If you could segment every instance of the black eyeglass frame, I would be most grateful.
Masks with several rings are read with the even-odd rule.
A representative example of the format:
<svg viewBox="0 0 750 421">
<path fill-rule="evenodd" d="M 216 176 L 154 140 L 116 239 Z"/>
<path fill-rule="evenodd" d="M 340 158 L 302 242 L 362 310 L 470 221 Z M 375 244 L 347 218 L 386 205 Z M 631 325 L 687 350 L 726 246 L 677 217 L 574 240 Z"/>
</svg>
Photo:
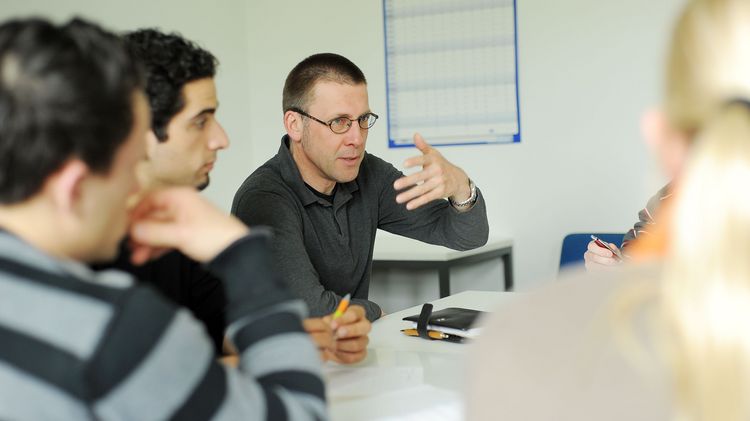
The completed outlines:
<svg viewBox="0 0 750 421">
<path fill-rule="evenodd" d="M 311 115 L 296 107 L 293 107 L 286 110 L 298 113 L 328 127 L 334 134 L 342 134 L 348 132 L 354 121 L 357 121 L 360 128 L 364 130 L 369 130 L 376 122 L 379 117 L 377 114 L 370 112 L 364 114 L 354 119 L 350 119 L 347 117 L 340 116 L 326 122 Z M 338 132 L 333 129 L 334 120 L 335 121 L 340 119 L 349 120 L 345 130 Z M 368 124 L 371 118 L 373 116 L 372 122 Z M 363 126 L 364 123 L 367 126 Z"/>
</svg>

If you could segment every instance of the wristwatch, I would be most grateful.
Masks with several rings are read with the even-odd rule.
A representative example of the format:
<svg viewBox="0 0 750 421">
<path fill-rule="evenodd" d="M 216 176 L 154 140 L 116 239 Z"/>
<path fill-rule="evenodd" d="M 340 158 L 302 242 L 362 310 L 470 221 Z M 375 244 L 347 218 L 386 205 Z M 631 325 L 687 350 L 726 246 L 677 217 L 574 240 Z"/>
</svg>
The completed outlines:
<svg viewBox="0 0 750 421">
<path fill-rule="evenodd" d="M 452 198 L 448 198 L 449 202 L 452 206 L 458 210 L 465 210 L 470 208 L 476 203 L 477 199 L 477 195 L 476 186 L 474 182 L 469 178 L 470 197 L 462 202 L 455 202 Z"/>
</svg>

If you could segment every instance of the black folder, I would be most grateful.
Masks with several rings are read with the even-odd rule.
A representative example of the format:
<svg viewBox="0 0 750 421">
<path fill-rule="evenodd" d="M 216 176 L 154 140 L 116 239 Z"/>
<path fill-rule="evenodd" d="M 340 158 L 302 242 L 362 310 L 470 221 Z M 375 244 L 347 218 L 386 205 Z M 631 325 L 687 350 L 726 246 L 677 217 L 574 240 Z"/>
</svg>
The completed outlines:
<svg viewBox="0 0 750 421">
<path fill-rule="evenodd" d="M 465 331 L 469 331 L 479 316 L 486 312 L 476 310 L 461 308 L 450 307 L 437 311 L 431 313 L 427 321 L 427 325 L 438 328 L 440 327 Z M 417 323 L 419 322 L 420 315 L 414 315 L 403 318 L 403 320 L 410 321 Z"/>
</svg>

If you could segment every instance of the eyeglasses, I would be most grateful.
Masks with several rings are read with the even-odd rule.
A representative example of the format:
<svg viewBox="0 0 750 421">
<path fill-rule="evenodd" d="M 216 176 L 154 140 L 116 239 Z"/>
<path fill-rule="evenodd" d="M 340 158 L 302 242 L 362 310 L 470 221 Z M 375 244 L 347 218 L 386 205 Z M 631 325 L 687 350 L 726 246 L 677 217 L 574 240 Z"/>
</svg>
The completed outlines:
<svg viewBox="0 0 750 421">
<path fill-rule="evenodd" d="M 326 122 L 312 116 L 298 108 L 291 108 L 286 111 L 293 111 L 329 127 L 331 131 L 337 134 L 342 134 L 347 132 L 352 125 L 354 121 L 357 121 L 360 128 L 363 129 L 368 129 L 372 127 L 378 119 L 378 115 L 369 112 L 355 119 L 350 119 L 346 117 L 338 117 Z"/>
</svg>

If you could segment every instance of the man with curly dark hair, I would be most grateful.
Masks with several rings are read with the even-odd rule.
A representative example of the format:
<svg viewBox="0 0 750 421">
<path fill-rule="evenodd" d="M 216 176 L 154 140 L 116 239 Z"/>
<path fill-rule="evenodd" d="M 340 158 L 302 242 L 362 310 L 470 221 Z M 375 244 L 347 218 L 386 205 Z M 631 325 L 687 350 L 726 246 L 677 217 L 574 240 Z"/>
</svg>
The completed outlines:
<svg viewBox="0 0 750 421">
<path fill-rule="evenodd" d="M 211 53 L 176 34 L 166 34 L 154 29 L 143 29 L 128 33 L 124 37 L 126 44 L 136 57 L 140 58 L 147 71 L 147 83 L 146 90 L 151 108 L 152 130 L 148 138 L 148 164 L 143 167 L 147 173 L 142 179 L 148 183 L 147 188 L 177 185 L 191 185 L 203 190 L 209 183 L 209 174 L 217 158 L 217 152 L 229 146 L 229 141 L 223 128 L 215 118 L 218 103 L 214 78 L 218 61 Z"/>
<path fill-rule="evenodd" d="M 218 62 L 211 53 L 176 34 L 166 34 L 154 29 L 142 29 L 123 35 L 125 47 L 141 62 L 146 71 L 146 92 L 151 111 L 151 130 L 147 132 L 146 158 L 138 167 L 139 181 L 144 191 L 173 186 L 187 186 L 203 189 L 208 185 L 210 172 L 217 157 L 217 152 L 229 145 L 225 131 L 215 117 L 218 104 L 214 79 Z M 132 265 L 129 246 L 124 242 L 117 260 L 98 269 L 112 267 L 132 273 L 140 280 L 151 285 L 173 301 L 189 309 L 204 325 L 214 343 L 215 351 L 221 354 L 226 324 L 224 310 L 226 302 L 222 283 L 206 271 L 201 264 L 176 251 L 171 252 L 158 259 L 139 266 Z"/>
</svg>

